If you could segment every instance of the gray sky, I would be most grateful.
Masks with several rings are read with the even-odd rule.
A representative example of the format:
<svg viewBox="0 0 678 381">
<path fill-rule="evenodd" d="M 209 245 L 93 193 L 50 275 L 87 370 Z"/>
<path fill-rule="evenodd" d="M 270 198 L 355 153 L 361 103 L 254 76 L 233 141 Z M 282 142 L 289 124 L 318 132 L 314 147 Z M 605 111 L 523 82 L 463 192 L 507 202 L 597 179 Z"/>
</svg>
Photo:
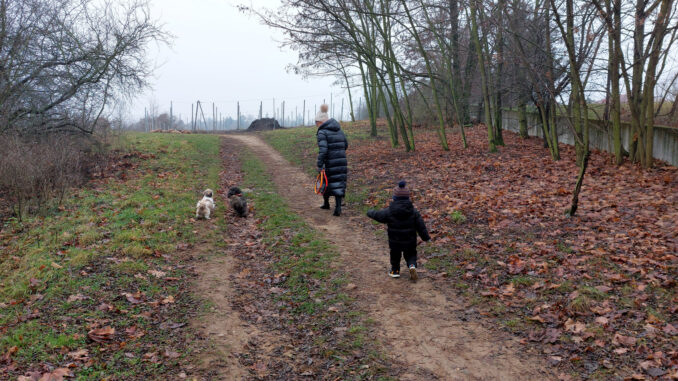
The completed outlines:
<svg viewBox="0 0 678 381">
<path fill-rule="evenodd" d="M 153 47 L 151 56 L 157 66 L 150 90 L 138 96 L 129 109 L 130 116 L 135 119 L 143 117 L 145 108 L 155 101 L 160 112 L 169 111 L 170 101 L 174 101 L 174 114 L 190 122 L 191 104 L 199 99 L 202 103 L 206 117 L 212 116 L 212 101 L 222 114 L 235 117 L 237 100 L 241 105 L 241 114 L 258 114 L 259 102 L 263 101 L 263 113 L 272 115 L 273 97 L 277 108 L 285 101 L 287 118 L 294 112 L 296 106 L 301 114 L 303 99 L 307 100 L 307 110 L 314 111 L 314 105 L 320 105 L 324 98 L 329 104 L 331 92 L 334 98 L 335 118 L 340 113 L 341 99 L 345 94 L 339 86 L 331 87 L 334 78 L 313 78 L 306 80 L 285 70 L 288 65 L 297 61 L 295 52 L 279 49 L 282 33 L 261 24 L 257 19 L 237 11 L 236 4 L 250 4 L 249 0 L 153 0 L 152 7 L 153 16 L 161 20 L 166 30 L 175 35 L 172 47 Z M 276 0 L 252 0 L 252 6 L 274 8 L 280 2 Z M 344 115 L 348 115 L 348 103 L 344 108 Z"/>
</svg>

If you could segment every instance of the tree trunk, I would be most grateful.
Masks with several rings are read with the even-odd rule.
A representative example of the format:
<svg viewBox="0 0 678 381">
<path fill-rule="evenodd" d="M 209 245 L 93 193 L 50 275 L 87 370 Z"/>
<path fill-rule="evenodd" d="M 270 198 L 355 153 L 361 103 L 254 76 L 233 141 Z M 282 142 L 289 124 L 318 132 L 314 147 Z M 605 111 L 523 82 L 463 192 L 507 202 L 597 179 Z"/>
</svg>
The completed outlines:
<svg viewBox="0 0 678 381">
<path fill-rule="evenodd" d="M 358 57 L 359 68 L 361 73 L 361 77 L 363 82 L 363 89 L 365 100 L 365 105 L 367 110 L 371 128 L 370 134 L 373 138 L 377 136 L 377 132 L 376 117 L 374 114 L 375 111 L 373 99 L 374 96 L 370 94 L 371 84 L 365 72 L 363 61 Z"/>
<path fill-rule="evenodd" d="M 567 212 L 570 217 L 574 216 L 578 208 L 579 195 L 581 190 L 586 170 L 588 165 L 590 154 L 589 152 L 586 152 L 584 156 L 580 165 L 580 169 L 576 184 L 574 189 L 573 194 L 571 201 L 571 206 Z"/>
<path fill-rule="evenodd" d="M 463 129 L 463 125 L 469 121 L 464 119 L 463 109 L 461 111 L 459 105 L 461 99 L 462 103 L 461 108 L 463 108 L 463 100 L 459 96 L 463 91 L 461 87 L 460 55 L 459 38 L 460 33 L 459 28 L 459 5 L 458 0 L 449 0 L 451 17 L 451 33 L 450 37 L 452 65 L 452 82 L 454 93 L 457 97 L 457 104 L 455 112 L 457 113 L 457 120 L 462 131 L 462 136 L 464 143 L 464 148 L 467 147 L 465 136 Z"/>
<path fill-rule="evenodd" d="M 502 127 L 502 114 L 503 80 L 504 43 L 503 34 L 503 20 L 505 4 L 505 0 L 498 0 L 498 11 L 497 20 L 498 26 L 496 38 L 496 46 L 497 66 L 495 78 L 495 116 L 494 120 L 495 134 L 495 144 L 503 146 L 505 145 L 503 138 Z"/>
<path fill-rule="evenodd" d="M 527 115 L 526 109 L 527 107 L 524 98 L 521 98 L 518 106 L 519 126 L 519 133 L 521 138 L 526 139 L 530 136 L 528 134 Z"/>
<path fill-rule="evenodd" d="M 381 85 L 378 86 L 379 92 L 379 98 L 383 107 L 388 126 L 391 139 L 392 147 L 399 147 L 399 142 L 397 130 L 391 117 L 390 112 L 387 105 L 386 96 L 383 89 Z"/>
<path fill-rule="evenodd" d="M 555 81 L 553 71 L 553 52 L 551 36 L 551 20 L 549 4 L 545 1 L 544 3 L 545 7 L 544 15 L 546 23 L 546 29 L 545 38 L 547 54 L 547 70 L 548 92 L 548 100 L 547 105 L 548 109 L 547 114 L 546 128 L 550 135 L 547 138 L 553 160 L 556 161 L 560 160 L 558 143 L 557 124 L 557 103 L 555 95 Z"/>
<path fill-rule="evenodd" d="M 613 9 L 610 0 L 607 0 L 608 13 L 614 15 L 614 24 L 615 26 L 611 32 L 615 36 L 609 36 L 608 40 L 609 56 L 609 73 L 611 85 L 610 99 L 606 99 L 610 107 L 610 111 L 612 118 L 613 151 L 615 156 L 615 163 L 620 166 L 623 161 L 623 149 L 621 135 L 621 116 L 620 87 L 619 58 L 617 54 L 617 44 L 620 39 L 621 17 L 621 0 L 614 0 L 614 4 Z"/>
<path fill-rule="evenodd" d="M 560 160 L 558 136 L 557 121 L 557 104 L 553 98 L 549 104 L 550 108 L 549 117 L 549 130 L 551 134 L 550 139 L 551 151 L 553 160 L 556 161 Z"/>
<path fill-rule="evenodd" d="M 489 92 L 485 63 L 483 55 L 483 49 L 481 45 L 478 30 L 476 10 L 476 0 L 471 0 L 470 3 L 472 28 L 471 29 L 471 38 L 475 44 L 475 48 L 478 59 L 478 63 L 481 76 L 481 85 L 483 96 L 483 101 L 485 113 L 485 122 L 488 128 L 488 143 L 490 152 L 496 152 L 495 138 L 494 138 L 491 112 L 490 107 Z"/>
</svg>

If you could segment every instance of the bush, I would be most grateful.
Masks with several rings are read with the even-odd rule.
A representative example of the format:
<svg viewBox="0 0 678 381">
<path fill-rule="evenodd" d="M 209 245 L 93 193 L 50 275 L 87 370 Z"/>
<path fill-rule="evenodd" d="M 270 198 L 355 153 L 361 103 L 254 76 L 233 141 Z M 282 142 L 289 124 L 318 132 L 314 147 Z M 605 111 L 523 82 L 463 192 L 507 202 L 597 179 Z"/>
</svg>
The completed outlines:
<svg viewBox="0 0 678 381">
<path fill-rule="evenodd" d="M 60 203 L 69 188 L 82 185 L 93 167 L 97 166 L 105 156 L 98 140 L 92 137 L 63 134 L 52 134 L 38 137 L 34 136 L 7 135 L 0 135 L 0 191 L 6 194 L 14 210 L 15 215 L 20 219 L 26 212 L 42 210 L 50 200 L 55 199 Z"/>
</svg>

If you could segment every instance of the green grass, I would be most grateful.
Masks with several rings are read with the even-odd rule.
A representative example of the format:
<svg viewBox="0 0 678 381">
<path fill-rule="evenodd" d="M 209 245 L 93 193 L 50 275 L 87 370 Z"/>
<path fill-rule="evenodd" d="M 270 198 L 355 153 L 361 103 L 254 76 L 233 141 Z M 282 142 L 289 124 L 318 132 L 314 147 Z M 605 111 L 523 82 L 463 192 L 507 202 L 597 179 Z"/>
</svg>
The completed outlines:
<svg viewBox="0 0 678 381">
<path fill-rule="evenodd" d="M 454 210 L 453 212 L 449 214 L 449 216 L 453 223 L 457 224 L 461 224 L 465 222 L 466 218 L 461 211 L 457 210 Z"/>
<path fill-rule="evenodd" d="M 275 149 L 290 163 L 300 168 L 311 177 L 315 177 L 316 173 L 316 164 L 315 157 L 317 157 L 317 152 L 316 127 L 298 127 L 300 128 L 274 130 L 264 132 L 262 136 L 266 142 L 270 144 Z"/>
<path fill-rule="evenodd" d="M 533 285 L 536 281 L 535 278 L 527 275 L 517 275 L 519 276 L 515 276 L 511 279 L 511 283 L 515 286 L 529 286 Z"/>
<path fill-rule="evenodd" d="M 317 150 L 316 127 L 300 127 L 298 128 L 273 130 L 264 132 L 262 136 L 264 140 L 285 157 L 291 163 L 301 168 L 310 175 L 315 176 Z M 352 142 L 356 142 L 362 140 L 370 139 L 369 130 L 357 123 L 343 122 L 342 128 L 349 142 L 349 150 Z"/>
<path fill-rule="evenodd" d="M 323 237 L 289 209 L 282 197 L 277 194 L 262 162 L 252 152 L 246 151 L 241 155 L 242 169 L 245 174 L 243 181 L 245 186 L 254 190 L 249 196 L 256 207 L 257 215 L 265 217 L 260 225 L 263 232 L 264 241 L 275 254 L 274 272 L 287 274 L 287 279 L 279 285 L 285 288 L 288 292 L 273 296 L 284 311 L 290 313 L 295 319 L 294 324 L 308 324 L 308 328 L 312 333 L 316 345 L 330 347 L 322 352 L 327 359 L 351 356 L 355 350 L 368 350 L 375 354 L 374 344 L 366 335 L 366 325 L 370 324 L 363 313 L 352 308 L 352 299 L 340 290 L 347 282 L 346 277 L 335 269 L 340 257 L 337 252 Z M 370 365 L 350 376 L 362 379 L 371 379 L 378 375 L 382 375 L 385 371 L 379 364 L 384 361 L 380 356 L 365 356 L 356 360 L 359 366 Z M 342 338 L 338 338 L 332 333 L 334 328 L 342 324 L 350 327 Z M 311 324 L 308 323 L 308 317 L 312 317 Z M 349 368 L 341 370 L 348 373 Z M 332 306 L 338 310 L 333 312 Z"/>
<path fill-rule="evenodd" d="M 15 376 L 28 369 L 37 369 L 43 363 L 59 366 L 71 361 L 64 353 L 87 347 L 94 362 L 73 369 L 78 379 L 117 378 L 155 378 L 171 369 L 173 360 L 156 364 L 142 360 L 142 355 L 153 348 L 186 346 L 184 333 L 162 331 L 151 319 L 138 317 L 143 313 L 158 313 L 148 304 L 132 305 L 120 295 L 124 292 L 143 292 L 147 301 L 158 301 L 170 294 L 176 297 L 176 303 L 168 306 L 162 318 L 182 320 L 190 305 L 190 296 L 182 296 L 186 272 L 161 256 L 174 254 L 177 245 L 195 242 L 197 237 L 190 222 L 196 198 L 204 187 L 217 187 L 220 164 L 218 158 L 219 142 L 218 137 L 195 135 L 131 134 L 127 136 L 129 146 L 142 155 L 131 159 L 136 168 L 127 171 L 125 180 L 119 180 L 120 171 L 108 179 L 91 183 L 88 187 L 72 192 L 54 214 L 27 218 L 23 222 L 9 221 L 0 234 L 0 303 L 5 303 L 0 309 L 0 354 L 15 346 L 19 349 L 12 357 L 18 368 Z M 86 338 L 91 327 L 109 325 L 117 330 L 111 343 L 90 343 Z M 146 271 L 168 266 L 167 275 L 181 279 L 172 283 L 150 276 Z M 123 331 L 134 324 L 148 334 L 139 339 L 128 339 Z M 114 306 L 114 311 L 102 311 L 97 308 L 102 302 Z M 27 311 L 37 311 L 37 317 L 27 317 Z M 84 298 L 67 301 L 71 295 L 80 295 Z"/>
</svg>

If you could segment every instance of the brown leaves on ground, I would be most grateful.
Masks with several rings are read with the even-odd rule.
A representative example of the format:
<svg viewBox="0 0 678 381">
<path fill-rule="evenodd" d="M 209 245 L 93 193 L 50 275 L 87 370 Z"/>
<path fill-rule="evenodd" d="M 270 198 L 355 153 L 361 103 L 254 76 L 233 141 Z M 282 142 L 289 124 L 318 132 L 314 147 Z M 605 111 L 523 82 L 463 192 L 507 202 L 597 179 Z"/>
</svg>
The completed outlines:
<svg viewBox="0 0 678 381">
<path fill-rule="evenodd" d="M 554 163 L 537 138 L 524 140 L 509 131 L 504 136 L 507 145 L 494 154 L 487 153 L 486 131 L 479 126 L 467 130 L 468 150 L 461 149 L 458 134 L 450 134 L 451 151 L 446 152 L 441 149 L 434 131 L 417 131 L 415 154 L 392 148 L 386 139 L 355 141 L 348 152 L 350 165 L 349 190 L 365 187 L 370 191 L 364 203 L 372 207 L 387 205 L 394 183 L 403 178 L 412 189 L 415 206 L 421 211 L 434 239 L 424 250 L 449 262 L 452 267 L 438 269 L 445 277 L 432 276 L 437 280 L 465 283 L 487 299 L 478 306 L 504 322 L 514 315 L 518 324 L 511 329 L 529 342 L 541 342 L 545 353 L 574 361 L 559 361 L 557 366 L 575 367 L 581 375 L 614 373 L 627 376 L 636 373 L 655 378 L 639 364 L 657 353 L 663 354 L 656 362 L 657 368 L 668 372 L 678 368 L 678 352 L 675 345 L 675 336 L 678 330 L 678 283 L 678 169 L 658 162 L 653 170 L 643 170 L 627 163 L 619 167 L 612 165 L 608 153 L 593 152 L 580 197 L 578 215 L 572 219 L 566 216 L 577 174 L 573 147 L 561 145 L 561 160 Z M 467 218 L 462 224 L 453 216 L 460 212 Z"/>
<path fill-rule="evenodd" d="M 69 369 L 65 368 L 58 368 L 50 372 L 41 373 L 37 372 L 32 372 L 25 376 L 19 376 L 16 381 L 61 381 L 65 378 L 75 377 L 74 375 Z"/>
</svg>

